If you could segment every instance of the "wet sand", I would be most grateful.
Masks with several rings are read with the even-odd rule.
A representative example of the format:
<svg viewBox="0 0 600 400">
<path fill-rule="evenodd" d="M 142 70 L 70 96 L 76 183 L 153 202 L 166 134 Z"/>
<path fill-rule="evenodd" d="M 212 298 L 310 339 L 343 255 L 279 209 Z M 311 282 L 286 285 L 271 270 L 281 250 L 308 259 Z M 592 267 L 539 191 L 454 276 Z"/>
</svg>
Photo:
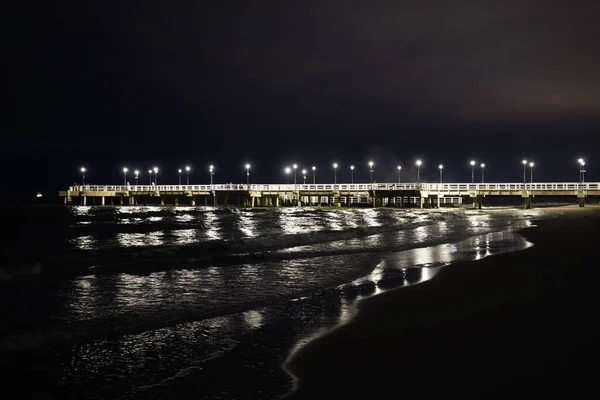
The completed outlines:
<svg viewBox="0 0 600 400">
<path fill-rule="evenodd" d="M 536 245 L 525 250 L 447 266 L 431 281 L 381 294 L 358 303 L 359 313 L 351 322 L 301 348 L 288 361 L 286 367 L 297 379 L 297 390 L 288 399 L 340 398 L 344 399 L 409 398 L 427 398 L 456 395 L 465 398 L 490 398 L 532 396 L 543 398 L 598 398 L 598 372 L 600 329 L 598 323 L 600 296 L 600 207 L 593 206 L 584 208 L 568 207 L 552 210 L 564 213 L 558 219 L 535 221 L 536 227 L 523 229 L 520 234 Z"/>
</svg>

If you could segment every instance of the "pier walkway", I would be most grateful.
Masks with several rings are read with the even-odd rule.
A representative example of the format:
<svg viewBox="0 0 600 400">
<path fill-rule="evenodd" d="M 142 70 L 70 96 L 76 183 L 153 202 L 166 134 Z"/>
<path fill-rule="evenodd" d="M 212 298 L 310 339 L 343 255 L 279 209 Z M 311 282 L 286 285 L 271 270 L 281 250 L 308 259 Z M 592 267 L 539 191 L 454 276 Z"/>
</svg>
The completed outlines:
<svg viewBox="0 0 600 400">
<path fill-rule="evenodd" d="M 95 205 L 97 199 L 101 200 L 99 205 L 114 204 L 126 204 L 130 205 L 154 203 L 178 205 L 183 201 L 194 207 L 199 201 L 205 205 L 222 205 L 252 207 L 256 206 L 305 205 L 327 204 L 336 206 L 365 204 L 375 206 L 394 205 L 400 207 L 415 205 L 419 207 L 438 207 L 444 204 L 462 204 L 464 198 L 472 198 L 474 207 L 481 208 L 484 197 L 495 196 L 517 196 L 525 199 L 524 204 L 525 208 L 531 208 L 532 198 L 539 196 L 568 197 L 576 198 L 580 206 L 584 208 L 586 196 L 600 196 L 600 182 L 580 183 L 573 182 L 549 183 L 384 183 L 362 184 L 225 184 L 203 185 L 90 185 L 70 186 L 67 191 L 59 191 L 59 196 L 64 199 L 64 204 L 74 204 L 87 205 L 89 197 Z"/>
</svg>

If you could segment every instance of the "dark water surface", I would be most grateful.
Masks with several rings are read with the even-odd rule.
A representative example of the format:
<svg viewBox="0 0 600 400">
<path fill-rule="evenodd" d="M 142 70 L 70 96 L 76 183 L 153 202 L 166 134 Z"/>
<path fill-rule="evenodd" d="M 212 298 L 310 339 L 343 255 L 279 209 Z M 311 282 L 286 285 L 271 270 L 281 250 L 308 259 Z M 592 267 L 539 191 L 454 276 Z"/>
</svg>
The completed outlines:
<svg viewBox="0 0 600 400">
<path fill-rule="evenodd" d="M 314 335 L 350 319 L 355 300 L 395 287 L 421 282 L 434 276 L 440 267 L 459 260 L 469 260 L 524 248 L 528 244 L 514 231 L 529 224 L 530 219 L 547 214 L 539 210 L 490 209 L 485 211 L 448 209 L 426 210 L 286 208 L 266 210 L 209 208 L 109 207 L 24 207 L 2 210 L 0 309 L 0 364 L 9 383 L 25 377 L 30 384 L 18 387 L 23 398 L 178 398 L 231 399 L 274 398 L 290 390 L 291 380 L 280 367 L 291 351 Z"/>
</svg>

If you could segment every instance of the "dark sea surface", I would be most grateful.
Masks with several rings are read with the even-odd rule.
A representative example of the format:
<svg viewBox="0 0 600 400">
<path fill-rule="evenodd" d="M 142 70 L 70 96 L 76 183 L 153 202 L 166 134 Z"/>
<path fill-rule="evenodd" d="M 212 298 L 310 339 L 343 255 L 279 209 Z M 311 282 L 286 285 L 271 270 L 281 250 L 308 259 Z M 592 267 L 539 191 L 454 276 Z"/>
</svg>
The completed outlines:
<svg viewBox="0 0 600 400">
<path fill-rule="evenodd" d="M 2 224 L 0 232 L 0 363 L 6 388 L 18 390 L 19 398 L 101 399 L 108 398 L 135 399 L 263 399 L 275 398 L 289 391 L 293 383 L 281 366 L 294 347 L 304 344 L 310 337 L 351 319 L 354 301 L 380 292 L 430 279 L 440 268 L 452 262 L 476 259 L 502 252 L 520 250 L 528 245 L 515 231 L 530 224 L 532 218 L 551 216 L 548 211 L 499 208 L 480 210 L 454 209 L 422 210 L 382 209 L 292 208 L 264 209 L 121 207 L 6 206 L 0 209 Z M 393 318 L 401 318 L 402 309 Z"/>
</svg>

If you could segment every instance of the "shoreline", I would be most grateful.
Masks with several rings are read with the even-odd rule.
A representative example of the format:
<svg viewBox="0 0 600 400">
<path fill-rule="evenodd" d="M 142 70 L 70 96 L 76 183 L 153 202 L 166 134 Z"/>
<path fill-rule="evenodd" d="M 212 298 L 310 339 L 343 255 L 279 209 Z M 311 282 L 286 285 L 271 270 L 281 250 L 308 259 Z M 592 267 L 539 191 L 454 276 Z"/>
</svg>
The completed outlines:
<svg viewBox="0 0 600 400">
<path fill-rule="evenodd" d="M 592 268 L 595 247 L 594 236 L 600 233 L 600 207 L 594 206 L 586 208 L 568 206 L 553 209 L 563 215 L 554 218 L 533 220 L 534 227 L 521 229 L 518 233 L 535 245 L 525 250 L 501 254 L 475 261 L 461 262 L 444 267 L 433 280 L 416 285 L 393 290 L 361 301 L 357 306 L 358 312 L 353 320 L 313 340 L 290 355 L 284 366 L 295 380 L 298 389 L 285 397 L 291 399 L 326 398 L 334 395 L 349 398 L 371 398 L 391 393 L 446 394 L 455 391 L 463 396 L 476 395 L 493 396 L 506 389 L 513 394 L 526 384 L 528 389 L 554 394 L 560 387 L 569 393 L 573 386 L 586 387 L 582 379 L 588 371 L 579 369 L 570 363 L 581 355 L 573 344 L 587 343 L 588 348 L 593 348 L 592 322 L 586 313 L 591 313 L 597 276 Z M 569 320 L 571 324 L 588 327 L 585 332 L 569 330 L 560 321 Z M 558 379 L 556 384 L 544 388 L 544 381 Z M 572 233 L 580 233 L 584 240 L 577 240 Z M 587 384 L 596 382 L 590 375 Z M 555 252 L 560 244 L 562 252 Z M 589 387 L 581 393 L 589 394 Z"/>
</svg>

